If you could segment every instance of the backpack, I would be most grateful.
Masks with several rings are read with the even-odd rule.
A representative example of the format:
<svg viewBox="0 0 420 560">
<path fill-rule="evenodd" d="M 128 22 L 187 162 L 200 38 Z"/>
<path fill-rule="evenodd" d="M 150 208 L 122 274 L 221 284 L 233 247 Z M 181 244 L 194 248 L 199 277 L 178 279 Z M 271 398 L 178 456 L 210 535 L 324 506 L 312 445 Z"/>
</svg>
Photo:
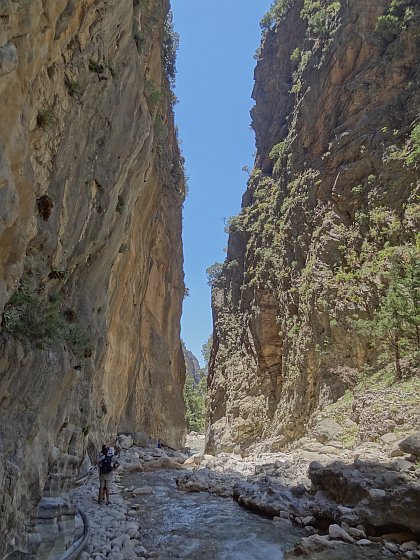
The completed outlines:
<svg viewBox="0 0 420 560">
<path fill-rule="evenodd" d="M 106 455 L 100 462 L 100 474 L 107 474 L 113 471 L 113 467 L 112 462 L 113 456 L 111 455 Z"/>
</svg>

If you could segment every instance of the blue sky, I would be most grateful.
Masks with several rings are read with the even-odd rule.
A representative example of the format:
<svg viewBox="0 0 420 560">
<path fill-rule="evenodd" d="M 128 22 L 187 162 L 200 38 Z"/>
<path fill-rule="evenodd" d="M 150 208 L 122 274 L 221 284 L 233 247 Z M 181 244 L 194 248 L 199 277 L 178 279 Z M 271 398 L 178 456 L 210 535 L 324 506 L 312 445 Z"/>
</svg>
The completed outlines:
<svg viewBox="0 0 420 560">
<path fill-rule="evenodd" d="M 260 42 L 259 21 L 272 4 L 269 0 L 172 0 L 175 30 L 181 35 L 177 61 L 176 95 L 179 101 L 174 108 L 183 154 L 186 160 L 186 172 L 189 179 L 189 193 L 184 206 L 183 229 L 185 281 L 191 295 L 184 300 L 181 335 L 188 349 L 192 351 L 203 364 L 201 348 L 212 332 L 211 301 L 210 288 L 207 283 L 206 269 L 215 262 L 224 261 L 227 236 L 224 230 L 224 219 L 239 212 L 242 195 L 246 186 L 247 175 L 241 168 L 246 165 L 252 168 L 255 145 L 253 132 L 250 128 L 250 110 L 253 104 L 251 96 L 255 63 L 254 54 Z"/>
</svg>

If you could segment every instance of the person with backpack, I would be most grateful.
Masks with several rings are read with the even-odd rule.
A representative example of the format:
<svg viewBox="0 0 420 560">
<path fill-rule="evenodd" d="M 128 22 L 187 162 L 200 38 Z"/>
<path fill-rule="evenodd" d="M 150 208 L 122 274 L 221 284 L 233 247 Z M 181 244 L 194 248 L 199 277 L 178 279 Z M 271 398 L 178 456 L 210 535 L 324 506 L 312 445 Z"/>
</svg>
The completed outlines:
<svg viewBox="0 0 420 560">
<path fill-rule="evenodd" d="M 113 472 L 119 465 L 119 464 L 114 454 L 114 449 L 111 447 L 107 448 L 104 444 L 102 447 L 102 453 L 99 458 L 97 463 L 99 468 L 100 478 L 100 483 L 98 501 L 100 505 L 105 499 L 108 506 L 110 503 L 109 492 L 113 477 Z"/>
</svg>

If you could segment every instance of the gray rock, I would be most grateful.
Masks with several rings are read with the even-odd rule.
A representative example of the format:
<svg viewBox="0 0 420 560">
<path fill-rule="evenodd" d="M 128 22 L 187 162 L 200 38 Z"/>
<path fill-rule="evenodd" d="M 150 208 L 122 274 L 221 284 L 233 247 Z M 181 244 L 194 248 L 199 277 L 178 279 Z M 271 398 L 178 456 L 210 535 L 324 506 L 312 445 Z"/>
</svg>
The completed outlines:
<svg viewBox="0 0 420 560">
<path fill-rule="evenodd" d="M 411 454 L 418 457 L 420 456 L 420 432 L 416 432 L 405 439 L 399 443 L 399 447 L 404 453 Z"/>
<path fill-rule="evenodd" d="M 292 487 L 291 489 L 291 493 L 297 498 L 299 498 L 305 495 L 306 491 L 306 489 L 304 485 L 303 484 L 299 484 L 297 485 Z"/>
<path fill-rule="evenodd" d="M 336 524 L 332 524 L 329 528 L 329 534 L 331 538 L 335 539 L 339 539 L 349 543 L 355 543 L 355 539 L 352 538 L 347 531 L 346 532 L 343 528 Z"/>
<path fill-rule="evenodd" d="M 148 437 L 145 433 L 141 432 L 136 432 L 131 434 L 132 440 L 133 440 L 133 444 L 138 447 L 145 447 L 148 445 L 149 439 Z"/>
<path fill-rule="evenodd" d="M 394 433 L 389 433 L 382 435 L 380 438 L 383 443 L 388 444 L 393 444 L 398 438 L 398 436 Z"/>
<path fill-rule="evenodd" d="M 410 551 L 414 550 L 418 547 L 418 543 L 415 541 L 409 541 L 404 543 L 400 546 L 400 550 L 403 551 Z"/>
<path fill-rule="evenodd" d="M 119 435 L 117 439 L 122 449 L 130 449 L 133 445 L 133 440 L 131 436 L 121 435 Z"/>
<path fill-rule="evenodd" d="M 0 48 L 0 77 L 8 74 L 17 69 L 19 61 L 17 51 L 15 45 L 10 42 L 4 46 Z"/>
<path fill-rule="evenodd" d="M 347 530 L 350 535 L 356 539 L 366 539 L 366 533 L 363 531 L 359 529 L 353 527 L 349 527 Z"/>
<path fill-rule="evenodd" d="M 339 435 L 343 433 L 343 429 L 338 423 L 331 419 L 326 419 L 321 422 L 316 427 L 313 431 L 313 434 L 317 441 L 323 444 L 333 439 Z"/>
</svg>

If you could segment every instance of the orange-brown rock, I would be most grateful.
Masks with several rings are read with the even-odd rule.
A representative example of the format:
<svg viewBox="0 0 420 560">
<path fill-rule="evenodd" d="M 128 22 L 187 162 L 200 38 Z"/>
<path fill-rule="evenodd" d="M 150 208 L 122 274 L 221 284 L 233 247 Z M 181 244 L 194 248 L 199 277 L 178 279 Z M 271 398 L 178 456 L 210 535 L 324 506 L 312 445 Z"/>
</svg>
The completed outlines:
<svg viewBox="0 0 420 560">
<path fill-rule="evenodd" d="M 185 369 L 180 341 L 180 315 L 184 291 L 181 236 L 181 208 L 184 196 L 182 161 L 174 128 L 169 83 L 173 61 L 167 0 L 104 2 L 89 0 L 4 1 L 0 4 L 0 309 L 3 313 L 0 354 L 0 557 L 7 553 L 42 554 L 43 559 L 60 555 L 60 546 L 51 552 L 54 542 L 40 544 L 39 534 L 57 535 L 59 515 L 74 513 L 66 500 L 70 484 L 86 454 L 94 462 L 99 443 L 111 441 L 117 431 L 144 431 L 174 446 L 183 446 L 185 427 L 182 391 Z M 38 502 L 49 514 L 49 524 L 37 522 Z"/>
</svg>

